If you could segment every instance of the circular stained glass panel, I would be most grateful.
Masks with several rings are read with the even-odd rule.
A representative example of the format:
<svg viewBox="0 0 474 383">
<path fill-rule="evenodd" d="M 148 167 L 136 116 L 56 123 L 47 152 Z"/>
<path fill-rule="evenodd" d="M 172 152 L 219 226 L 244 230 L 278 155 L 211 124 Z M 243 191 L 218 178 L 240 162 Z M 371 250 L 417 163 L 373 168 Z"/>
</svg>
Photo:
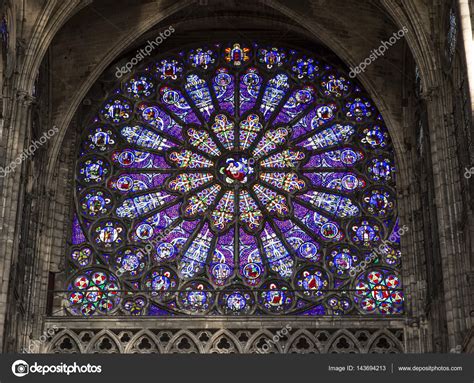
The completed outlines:
<svg viewBox="0 0 474 383">
<path fill-rule="evenodd" d="M 211 44 L 173 52 L 145 61 L 113 87 L 92 121 L 86 122 L 78 155 L 76 175 L 78 222 L 82 243 L 76 241 L 71 264 L 79 270 L 90 266 L 93 260 L 112 272 L 117 283 L 130 293 L 121 305 L 121 313 L 133 315 L 294 315 L 397 314 L 402 311 L 403 294 L 392 295 L 393 277 L 400 267 L 399 241 L 385 242 L 398 228 L 395 198 L 395 163 L 388 129 L 370 97 L 340 63 L 287 47 L 232 42 Z M 89 299 L 79 290 L 72 313 L 101 313 L 102 289 L 91 281 L 91 275 L 82 273 L 81 277 L 90 290 Z M 381 274 L 380 282 L 365 270 L 370 267 Z M 353 296 L 346 292 L 355 284 L 361 292 Z"/>
</svg>

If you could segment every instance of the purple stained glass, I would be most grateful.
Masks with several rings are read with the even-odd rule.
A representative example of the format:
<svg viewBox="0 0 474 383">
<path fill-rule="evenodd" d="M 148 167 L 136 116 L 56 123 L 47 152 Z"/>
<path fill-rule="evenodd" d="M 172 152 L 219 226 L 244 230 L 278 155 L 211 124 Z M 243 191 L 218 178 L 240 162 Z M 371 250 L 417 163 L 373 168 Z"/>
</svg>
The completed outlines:
<svg viewBox="0 0 474 383">
<path fill-rule="evenodd" d="M 150 125 L 157 130 L 166 132 L 168 134 L 181 140 L 183 139 L 182 132 L 182 127 L 172 118 L 168 114 L 164 112 L 162 108 L 154 104 L 146 103 L 140 103 L 137 108 L 140 118 L 146 123 Z"/>
<path fill-rule="evenodd" d="M 294 119 L 301 113 L 307 109 L 311 104 L 314 99 L 315 93 L 315 89 L 311 86 L 307 86 L 303 88 L 293 91 L 291 95 L 284 105 L 279 113 L 275 119 L 274 124 L 280 124 L 278 123 L 284 124 Z"/>
<path fill-rule="evenodd" d="M 229 73 L 228 69 L 224 68 L 219 68 L 216 73 L 212 80 L 214 90 L 220 109 L 225 111 L 231 115 L 235 114 L 234 113 L 235 107 L 235 79 L 234 75 Z"/>
<path fill-rule="evenodd" d="M 179 205 L 175 204 L 167 208 L 163 209 L 159 212 L 154 214 L 148 218 L 137 223 L 132 229 L 131 238 L 135 241 L 142 242 L 146 241 L 155 242 L 157 237 L 163 240 L 169 237 L 169 235 L 174 231 L 170 230 L 175 227 L 180 215 Z M 165 231 L 168 227 L 169 229 Z"/>
<path fill-rule="evenodd" d="M 355 173 L 351 172 L 314 172 L 310 173 L 303 173 L 311 182 L 314 187 L 322 187 L 327 189 L 349 193 L 359 190 L 365 187 L 366 181 Z"/>
<path fill-rule="evenodd" d="M 260 92 L 261 87 L 263 82 L 263 77 L 259 73 L 258 69 L 254 68 L 248 68 L 244 73 L 240 75 L 240 82 L 239 86 L 240 112 L 241 115 L 245 113 L 249 110 L 254 107 Z"/>
<path fill-rule="evenodd" d="M 334 103 L 328 103 L 326 104 L 321 104 L 314 107 L 310 112 L 306 114 L 293 125 L 293 138 L 295 139 L 306 133 L 313 132 L 320 130 L 322 126 L 333 120 L 334 120 L 337 109 L 337 105 Z"/>
<path fill-rule="evenodd" d="M 76 214 L 74 214 L 72 225 L 72 244 L 75 245 L 81 244 L 87 241 L 87 240 L 84 234 L 81 226 L 79 222 Z"/>
<path fill-rule="evenodd" d="M 363 153 L 350 147 L 345 148 L 333 150 L 320 154 L 316 154 L 311 157 L 309 161 L 305 166 L 307 168 L 348 168 L 352 167 L 357 163 L 361 161 L 364 157 Z"/>
<path fill-rule="evenodd" d="M 124 149 L 113 153 L 111 158 L 114 164 L 116 164 L 118 167 L 132 169 L 166 169 L 170 168 L 165 159 L 160 155 L 147 152 L 129 149 Z"/>
<path fill-rule="evenodd" d="M 198 118 L 196 114 L 187 101 L 180 90 L 166 86 L 160 88 L 159 95 L 158 99 L 167 109 L 173 113 L 186 124 L 193 123 L 200 124 L 200 120 Z"/>
</svg>

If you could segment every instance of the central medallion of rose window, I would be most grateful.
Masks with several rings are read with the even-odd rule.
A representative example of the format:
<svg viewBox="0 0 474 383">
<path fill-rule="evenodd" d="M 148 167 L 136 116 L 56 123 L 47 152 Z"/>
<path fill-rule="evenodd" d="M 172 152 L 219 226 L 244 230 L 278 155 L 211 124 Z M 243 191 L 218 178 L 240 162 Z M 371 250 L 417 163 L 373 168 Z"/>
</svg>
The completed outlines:
<svg viewBox="0 0 474 383">
<path fill-rule="evenodd" d="M 248 159 L 246 156 L 235 154 L 225 158 L 223 162 L 219 166 L 219 177 L 225 184 L 232 185 L 243 185 L 247 184 L 254 179 L 255 170 L 254 169 L 254 162 L 253 158 Z"/>
</svg>

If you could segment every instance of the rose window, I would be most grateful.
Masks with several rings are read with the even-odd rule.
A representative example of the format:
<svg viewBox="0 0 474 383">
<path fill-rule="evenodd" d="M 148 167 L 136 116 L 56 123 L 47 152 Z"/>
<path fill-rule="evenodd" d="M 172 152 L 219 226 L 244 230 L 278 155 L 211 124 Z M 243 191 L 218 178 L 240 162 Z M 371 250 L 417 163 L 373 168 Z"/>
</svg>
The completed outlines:
<svg viewBox="0 0 474 383">
<path fill-rule="evenodd" d="M 173 52 L 148 62 L 117 83 L 92 120 L 85 123 L 76 169 L 76 210 L 69 261 L 71 273 L 66 300 L 67 312 L 74 315 L 246 315 L 295 315 L 400 314 L 403 310 L 403 295 L 399 278 L 400 258 L 398 237 L 391 235 L 398 230 L 395 199 L 395 171 L 392 145 L 383 120 L 368 95 L 356 81 L 349 80 L 344 68 L 309 53 L 285 48 L 233 43 L 215 45 Z"/>
</svg>

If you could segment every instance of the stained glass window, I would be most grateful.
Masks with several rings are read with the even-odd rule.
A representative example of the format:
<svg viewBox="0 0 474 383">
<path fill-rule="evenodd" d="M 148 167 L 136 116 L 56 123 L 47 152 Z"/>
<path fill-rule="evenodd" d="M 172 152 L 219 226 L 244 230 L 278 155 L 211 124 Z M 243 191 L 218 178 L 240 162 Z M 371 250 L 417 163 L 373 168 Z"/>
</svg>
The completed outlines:
<svg viewBox="0 0 474 383">
<path fill-rule="evenodd" d="M 263 315 L 397 315 L 403 312 L 398 225 L 395 198 L 395 167 L 392 144 L 384 121 L 367 93 L 338 65 L 306 52 L 286 48 L 236 42 L 198 47 L 165 55 L 145 64 L 116 85 L 90 122 L 86 120 L 78 154 L 75 182 L 76 198 L 65 308 L 70 315 Z"/>
<path fill-rule="evenodd" d="M 449 10 L 448 25 L 445 48 L 445 54 L 449 62 L 451 63 L 455 54 L 456 50 L 457 41 L 458 25 L 456 11 L 454 4 Z"/>
</svg>

